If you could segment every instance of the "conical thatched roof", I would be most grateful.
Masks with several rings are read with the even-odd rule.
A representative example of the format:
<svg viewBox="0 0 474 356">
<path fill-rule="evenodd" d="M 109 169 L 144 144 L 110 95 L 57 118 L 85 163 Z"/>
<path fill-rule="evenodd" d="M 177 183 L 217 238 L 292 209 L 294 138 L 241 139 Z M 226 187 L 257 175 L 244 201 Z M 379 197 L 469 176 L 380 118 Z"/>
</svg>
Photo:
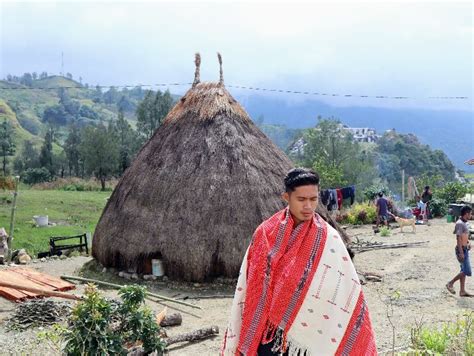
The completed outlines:
<svg viewBox="0 0 474 356">
<path fill-rule="evenodd" d="M 192 87 L 168 114 L 163 123 L 141 150 L 131 166 L 124 174 L 109 200 L 97 225 L 93 241 L 93 256 L 105 266 L 143 271 L 152 258 L 162 258 L 167 276 L 192 281 L 201 281 L 214 276 L 237 277 L 241 262 L 254 230 L 264 219 L 269 217 L 285 205 L 279 196 L 283 190 L 283 179 L 287 171 L 292 168 L 292 163 L 253 123 L 245 111 L 224 87 L 222 73 L 219 83 L 199 83 L 199 60 L 197 56 L 196 78 Z M 328 212 L 321 210 L 321 214 L 326 216 Z"/>
</svg>

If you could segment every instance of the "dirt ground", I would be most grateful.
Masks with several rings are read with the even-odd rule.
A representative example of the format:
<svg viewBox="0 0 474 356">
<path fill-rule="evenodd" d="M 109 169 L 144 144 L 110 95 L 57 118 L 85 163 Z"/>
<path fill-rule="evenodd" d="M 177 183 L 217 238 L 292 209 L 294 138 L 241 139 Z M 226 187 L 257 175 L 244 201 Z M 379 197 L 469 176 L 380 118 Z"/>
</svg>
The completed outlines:
<svg viewBox="0 0 474 356">
<path fill-rule="evenodd" d="M 375 236 L 370 226 L 348 229 L 350 234 L 364 240 L 391 243 L 430 241 L 421 247 L 376 250 L 357 254 L 354 261 L 358 271 L 375 272 L 383 276 L 382 282 L 369 282 L 363 287 L 369 307 L 374 328 L 379 352 L 383 354 L 392 348 L 392 328 L 387 317 L 387 299 L 397 291 L 401 296 L 392 304 L 396 338 L 395 347 L 403 347 L 409 343 L 410 328 L 417 321 L 422 320 L 425 325 L 454 320 L 464 310 L 474 310 L 474 298 L 463 298 L 448 293 L 445 287 L 446 282 L 458 272 L 459 266 L 454 256 L 455 238 L 453 234 L 453 224 L 440 219 L 430 220 L 430 226 L 418 225 L 416 234 L 409 232 L 401 233 L 399 228 L 392 229 L 390 237 Z M 217 325 L 221 331 L 219 336 L 198 343 L 172 346 L 169 355 L 217 355 L 230 311 L 232 298 L 216 298 L 214 299 L 186 299 L 187 302 L 200 306 L 202 310 L 167 303 L 171 311 L 176 310 L 183 314 L 183 326 L 168 329 L 167 333 L 171 336 L 206 326 Z M 14 304 L 0 297 L 0 354 L 55 354 L 45 341 L 38 342 L 36 336 L 39 330 L 34 329 L 23 332 L 6 332 L 4 320 L 12 314 Z M 198 284 L 185 285 L 167 282 L 145 282 L 156 293 L 177 298 L 201 296 L 233 294 L 233 286 L 223 282 L 210 285 Z M 65 260 L 57 260 L 31 264 L 31 267 L 52 275 L 77 274 L 79 269 L 91 259 L 84 257 L 76 257 Z M 105 281 L 126 282 L 120 278 L 108 272 L 97 275 Z M 153 302 L 147 302 L 148 306 L 159 312 L 164 306 Z M 474 279 L 467 278 L 467 288 L 474 293 Z M 105 295 L 116 296 L 114 290 L 104 290 Z M 82 293 L 83 287 L 79 286 L 75 293 Z M 454 287 L 459 291 L 459 284 Z"/>
</svg>

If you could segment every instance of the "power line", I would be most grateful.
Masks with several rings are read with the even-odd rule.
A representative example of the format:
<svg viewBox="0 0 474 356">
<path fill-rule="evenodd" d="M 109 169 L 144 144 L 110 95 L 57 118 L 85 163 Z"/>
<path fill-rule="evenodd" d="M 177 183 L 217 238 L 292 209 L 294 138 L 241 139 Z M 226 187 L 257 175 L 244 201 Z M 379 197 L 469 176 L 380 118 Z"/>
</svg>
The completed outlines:
<svg viewBox="0 0 474 356">
<path fill-rule="evenodd" d="M 418 99 L 453 100 L 467 100 L 471 98 L 467 96 L 433 96 L 422 98 L 418 97 L 404 96 L 372 95 L 348 94 L 330 93 L 306 91 L 300 91 L 284 89 L 276 89 L 237 85 L 226 85 L 227 87 L 246 90 L 270 92 L 288 94 L 331 97 L 353 98 L 374 99 L 390 99 L 399 100 Z M 193 83 L 156 83 L 158 84 L 110 85 L 99 85 L 86 87 L 82 86 L 68 86 L 46 87 L 0 87 L 0 90 L 47 90 L 70 89 L 94 89 L 121 88 L 154 87 L 183 86 L 189 86 Z"/>
</svg>

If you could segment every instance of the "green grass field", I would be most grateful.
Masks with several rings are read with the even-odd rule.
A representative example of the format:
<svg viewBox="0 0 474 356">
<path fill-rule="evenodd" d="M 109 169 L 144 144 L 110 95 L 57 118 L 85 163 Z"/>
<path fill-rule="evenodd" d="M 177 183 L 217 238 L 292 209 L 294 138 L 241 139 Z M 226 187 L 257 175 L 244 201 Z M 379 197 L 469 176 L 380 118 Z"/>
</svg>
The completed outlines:
<svg viewBox="0 0 474 356">
<path fill-rule="evenodd" d="M 17 199 L 13 245 L 13 249 L 25 248 L 30 255 L 35 255 L 39 252 L 49 250 L 49 236 L 70 236 L 89 232 L 93 232 L 108 198 L 112 192 L 84 192 L 49 190 L 20 190 Z M 4 227 L 9 234 L 9 230 L 13 196 L 12 192 L 4 191 L 0 193 L 0 227 Z M 38 228 L 34 225 L 33 215 L 48 215 L 50 223 L 56 223 L 56 226 Z"/>
</svg>

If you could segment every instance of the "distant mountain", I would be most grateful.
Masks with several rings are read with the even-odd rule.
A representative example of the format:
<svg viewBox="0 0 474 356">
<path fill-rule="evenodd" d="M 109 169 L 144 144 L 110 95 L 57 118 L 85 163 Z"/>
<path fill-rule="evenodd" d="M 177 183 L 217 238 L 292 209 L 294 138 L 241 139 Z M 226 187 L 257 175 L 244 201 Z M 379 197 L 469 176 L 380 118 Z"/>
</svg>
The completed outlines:
<svg viewBox="0 0 474 356">
<path fill-rule="evenodd" d="M 263 114 L 265 124 L 272 124 L 285 125 L 289 128 L 305 128 L 315 126 L 317 116 L 329 117 L 334 116 L 350 127 L 373 127 L 380 134 L 391 128 L 401 133 L 414 133 L 422 143 L 427 144 L 433 148 L 443 150 L 458 169 L 468 172 L 474 172 L 474 167 L 463 164 L 467 159 L 474 158 L 474 113 L 468 111 L 409 109 L 393 109 L 370 107 L 334 107 L 319 101 L 311 100 L 292 104 L 280 99 L 261 96 L 236 96 L 238 100 L 245 108 L 252 118 L 256 118 Z"/>
</svg>

